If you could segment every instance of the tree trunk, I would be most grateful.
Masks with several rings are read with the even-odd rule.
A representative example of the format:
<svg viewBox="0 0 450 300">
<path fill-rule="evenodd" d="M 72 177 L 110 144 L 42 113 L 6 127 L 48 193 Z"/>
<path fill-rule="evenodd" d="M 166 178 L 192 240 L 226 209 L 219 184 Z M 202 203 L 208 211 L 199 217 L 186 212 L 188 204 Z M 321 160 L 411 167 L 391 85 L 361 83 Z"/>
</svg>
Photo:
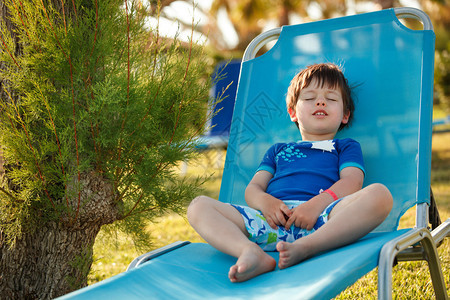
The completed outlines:
<svg viewBox="0 0 450 300">
<path fill-rule="evenodd" d="M 109 183 L 102 177 L 93 172 L 89 174 L 83 174 L 81 181 L 82 190 L 81 195 L 81 203 L 88 203 L 80 208 L 78 218 L 73 223 L 70 218 L 62 222 L 51 222 L 44 224 L 32 233 L 26 233 L 10 248 L 5 242 L 6 238 L 0 231 L 0 294 L 2 299 L 51 299 L 87 285 L 87 277 L 92 263 L 93 245 L 96 237 L 102 225 L 111 223 L 119 218 L 119 211 L 115 203 L 117 195 Z M 70 201 L 75 206 L 79 197 L 76 197 Z"/>
<path fill-rule="evenodd" d="M 381 10 L 382 9 L 386 9 L 394 7 L 395 0 L 378 0 L 375 2 L 377 2 Z"/>
<path fill-rule="evenodd" d="M 87 276 L 92 262 L 92 245 L 101 226 L 93 226 L 78 230 L 74 230 L 70 228 L 62 228 L 58 224 L 52 223 L 44 226 L 32 234 L 25 234 L 10 250 L 5 243 L 0 242 L 0 276 L 1 280 L 0 293 L 4 299 L 51 299 L 86 285 Z"/>
</svg>

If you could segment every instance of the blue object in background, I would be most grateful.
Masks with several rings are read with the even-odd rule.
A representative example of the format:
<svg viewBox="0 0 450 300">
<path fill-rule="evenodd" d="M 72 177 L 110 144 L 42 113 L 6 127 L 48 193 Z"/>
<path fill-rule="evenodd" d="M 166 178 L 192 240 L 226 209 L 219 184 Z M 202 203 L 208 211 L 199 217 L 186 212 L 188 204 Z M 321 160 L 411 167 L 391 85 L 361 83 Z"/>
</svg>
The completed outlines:
<svg viewBox="0 0 450 300">
<path fill-rule="evenodd" d="M 233 60 L 231 61 L 225 61 L 218 64 L 212 77 L 214 81 L 217 81 L 212 87 L 210 92 L 214 111 L 213 116 L 207 125 L 208 127 L 206 133 L 199 138 L 200 144 L 196 147 L 201 150 L 216 149 L 226 149 L 228 145 L 231 122 L 233 114 L 236 96 L 238 81 L 240 72 L 241 60 Z M 213 102 L 220 98 L 217 104 Z"/>
<path fill-rule="evenodd" d="M 231 123 L 234 107 L 236 96 L 241 63 L 241 60 L 231 60 L 233 61 L 220 63 L 216 68 L 213 78 L 220 77 L 220 80 L 212 87 L 211 92 L 214 99 L 221 97 L 222 101 L 215 106 L 215 111 L 220 111 L 212 118 L 211 123 L 214 127 L 209 131 L 209 135 L 229 135 Z"/>
</svg>

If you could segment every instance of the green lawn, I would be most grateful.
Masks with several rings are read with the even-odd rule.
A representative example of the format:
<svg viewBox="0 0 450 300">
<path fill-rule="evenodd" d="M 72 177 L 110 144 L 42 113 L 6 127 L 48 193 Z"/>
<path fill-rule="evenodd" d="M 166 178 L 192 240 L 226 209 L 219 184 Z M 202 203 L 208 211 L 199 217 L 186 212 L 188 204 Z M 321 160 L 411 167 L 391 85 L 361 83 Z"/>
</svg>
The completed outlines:
<svg viewBox="0 0 450 300">
<path fill-rule="evenodd" d="M 90 277 L 89 284 L 108 278 L 126 270 L 129 263 L 141 253 L 137 253 L 131 240 L 125 236 L 118 236 L 114 242 L 110 241 L 102 231 L 94 247 L 94 262 Z M 450 217 L 450 133 L 441 133 L 433 135 L 432 186 L 440 212 L 442 221 Z M 393 281 L 394 299 L 434 299 L 434 293 L 426 262 L 414 262 L 410 263 L 401 263 L 394 268 Z M 147 227 L 153 238 L 152 248 L 157 248 L 181 240 L 188 240 L 192 242 L 199 242 L 203 241 L 189 225 L 184 216 L 170 214 L 151 223 Z M 223 162 L 224 153 L 208 153 L 209 159 L 201 159 L 194 163 L 190 163 L 187 172 L 197 174 L 202 173 L 213 174 L 205 187 L 205 194 L 214 197 L 218 197 L 221 175 L 221 165 L 213 164 L 218 155 L 222 155 L 221 162 Z M 336 299 L 377 299 L 377 269 L 369 273 L 339 295 Z M 450 239 L 447 238 L 445 242 L 439 249 L 440 258 L 447 287 L 450 294 Z M 415 221 L 415 211 L 412 209 L 403 216 L 400 222 L 400 228 L 414 227 Z"/>
</svg>

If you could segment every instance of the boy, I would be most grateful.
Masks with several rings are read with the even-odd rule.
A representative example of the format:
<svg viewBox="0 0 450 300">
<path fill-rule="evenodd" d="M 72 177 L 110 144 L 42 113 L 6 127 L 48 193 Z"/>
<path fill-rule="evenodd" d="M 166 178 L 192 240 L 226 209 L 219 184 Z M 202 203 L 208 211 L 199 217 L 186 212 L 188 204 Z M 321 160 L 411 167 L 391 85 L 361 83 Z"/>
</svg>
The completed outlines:
<svg viewBox="0 0 450 300">
<path fill-rule="evenodd" d="M 351 120 L 354 107 L 347 81 L 339 68 L 332 64 L 318 64 L 306 68 L 294 77 L 289 88 L 286 100 L 288 112 L 292 121 L 298 126 L 302 138 L 301 142 L 276 144 L 268 150 L 254 176 L 246 188 L 245 199 L 248 207 L 227 204 L 201 195 L 193 200 L 188 209 L 188 219 L 192 226 L 210 245 L 223 252 L 238 258 L 237 263 L 230 268 L 228 276 L 232 282 L 241 282 L 275 269 L 276 261 L 264 251 L 278 250 L 279 254 L 278 268 L 283 269 L 298 263 L 320 252 L 346 245 L 359 239 L 381 224 L 391 210 L 393 201 L 390 192 L 382 184 L 374 184 L 362 189 L 364 174 L 362 154 L 359 144 L 351 139 L 334 139 L 337 131 L 348 125 Z"/>
</svg>

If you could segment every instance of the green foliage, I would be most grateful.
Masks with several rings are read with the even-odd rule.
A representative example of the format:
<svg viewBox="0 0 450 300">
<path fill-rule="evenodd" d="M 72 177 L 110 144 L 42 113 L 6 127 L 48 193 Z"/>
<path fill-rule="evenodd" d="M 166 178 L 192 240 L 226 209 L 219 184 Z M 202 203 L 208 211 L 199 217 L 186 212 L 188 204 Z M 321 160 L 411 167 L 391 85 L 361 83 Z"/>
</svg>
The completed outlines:
<svg viewBox="0 0 450 300">
<path fill-rule="evenodd" d="M 448 7 L 441 1 L 433 1 L 431 5 L 428 5 L 428 11 L 425 11 L 429 14 L 433 24 L 435 35 L 436 33 L 435 54 L 435 71 L 434 75 L 435 97 L 434 95 L 435 104 L 440 104 L 441 107 L 445 109 L 448 114 L 450 110 L 450 41 L 449 14 L 445 12 L 450 11 Z"/>
<path fill-rule="evenodd" d="M 158 27 L 150 31 L 145 26 L 145 12 L 133 1 L 103 0 L 83 0 L 67 1 L 63 10 L 51 1 L 35 0 L 5 0 L 11 14 L 10 20 L 15 26 L 15 39 L 5 24 L 1 24 L 1 59 L 3 63 L 0 73 L 2 98 L 0 104 L 0 148 L 7 163 L 5 167 L 6 174 L 0 184 L 0 228 L 12 242 L 23 230 L 31 230 L 43 222 L 51 220 L 74 224 L 83 208 L 88 207 L 88 199 L 81 199 L 82 186 L 80 179 L 83 174 L 98 173 L 115 188 L 114 202 L 121 209 L 119 218 L 126 231 L 135 232 L 139 222 L 168 210 L 179 210 L 197 191 L 202 180 L 180 179 L 173 170 L 177 163 L 188 158 L 194 153 L 195 137 L 203 131 L 207 110 L 209 77 L 205 72 L 207 62 L 200 47 L 192 41 L 184 43 L 176 39 L 163 39 L 158 34 Z"/>
<path fill-rule="evenodd" d="M 450 41 L 447 50 L 445 50 L 436 52 L 435 71 L 435 87 L 437 96 L 439 100 L 439 103 L 443 104 L 443 106 L 448 112 L 450 109 L 450 49 Z"/>
</svg>

